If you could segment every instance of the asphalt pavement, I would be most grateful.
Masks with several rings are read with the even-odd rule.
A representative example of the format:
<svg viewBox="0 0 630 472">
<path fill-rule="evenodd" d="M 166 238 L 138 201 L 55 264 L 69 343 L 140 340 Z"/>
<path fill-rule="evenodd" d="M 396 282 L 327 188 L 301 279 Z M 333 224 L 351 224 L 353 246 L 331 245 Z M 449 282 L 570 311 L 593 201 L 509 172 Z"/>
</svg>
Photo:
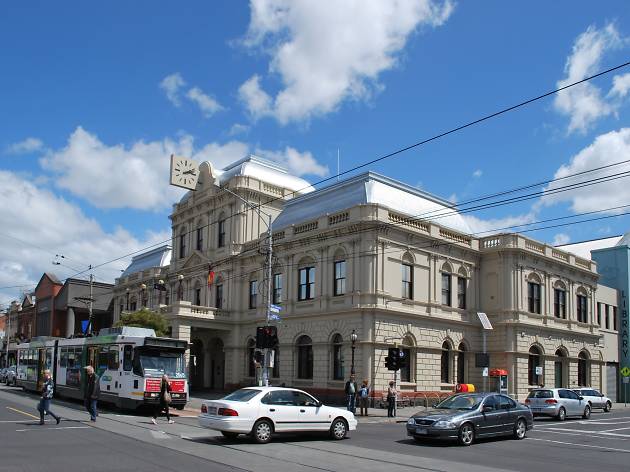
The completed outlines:
<svg viewBox="0 0 630 472">
<path fill-rule="evenodd" d="M 257 445 L 247 439 L 227 440 L 218 433 L 198 427 L 194 409 L 180 412 L 171 426 L 162 417 L 158 425 L 152 425 L 149 415 L 111 410 L 103 410 L 93 425 L 79 403 L 54 400 L 54 411 L 64 418 L 58 427 L 52 420 L 42 427 L 37 424 L 36 397 L 13 388 L 0 387 L 0 471 L 75 471 L 178 470 L 199 467 L 209 471 L 240 470 L 269 472 L 336 471 L 464 471 L 468 472 L 509 470 L 516 471 L 551 470 L 558 472 L 581 470 L 616 471 L 627 470 L 630 456 L 630 409 L 614 410 L 610 413 L 593 413 L 591 420 L 568 420 L 563 423 L 546 420 L 536 420 L 534 429 L 525 440 L 501 439 L 483 440 L 467 448 L 450 443 L 431 441 L 417 443 L 406 436 L 404 424 L 390 423 L 363 423 L 343 441 L 333 441 L 320 434 L 278 437 L 268 445 Z"/>
</svg>

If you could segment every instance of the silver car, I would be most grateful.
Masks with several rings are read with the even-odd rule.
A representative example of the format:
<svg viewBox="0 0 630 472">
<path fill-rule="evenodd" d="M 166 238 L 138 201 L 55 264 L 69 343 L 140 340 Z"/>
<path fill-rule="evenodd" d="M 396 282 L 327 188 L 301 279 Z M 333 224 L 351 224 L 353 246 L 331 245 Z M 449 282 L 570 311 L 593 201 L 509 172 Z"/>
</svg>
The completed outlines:
<svg viewBox="0 0 630 472">
<path fill-rule="evenodd" d="M 17 386 L 17 381 L 16 368 L 15 366 L 11 366 L 6 370 L 4 378 L 5 383 L 9 386 L 12 385 Z"/>
<path fill-rule="evenodd" d="M 584 398 L 588 402 L 592 409 L 599 408 L 603 409 L 604 412 L 609 412 L 612 408 L 612 402 L 610 398 L 601 393 L 597 390 L 590 388 L 583 388 L 573 389 L 573 391 Z"/>
<path fill-rule="evenodd" d="M 561 421 L 565 420 L 567 416 L 580 416 L 585 419 L 590 418 L 591 412 L 591 407 L 588 402 L 580 395 L 569 389 L 557 388 L 539 388 L 531 391 L 524 403 L 530 408 L 534 417 L 539 416 L 547 416 L 554 417 Z"/>
</svg>

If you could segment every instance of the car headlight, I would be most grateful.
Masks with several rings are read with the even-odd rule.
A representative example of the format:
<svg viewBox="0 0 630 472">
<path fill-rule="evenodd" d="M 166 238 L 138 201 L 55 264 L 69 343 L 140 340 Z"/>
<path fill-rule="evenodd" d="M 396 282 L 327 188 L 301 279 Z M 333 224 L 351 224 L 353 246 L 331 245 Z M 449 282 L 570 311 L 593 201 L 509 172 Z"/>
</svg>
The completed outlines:
<svg viewBox="0 0 630 472">
<path fill-rule="evenodd" d="M 433 426 L 437 428 L 454 428 L 456 427 L 455 424 L 449 421 L 443 420 L 442 420 L 435 422 Z"/>
<path fill-rule="evenodd" d="M 408 425 L 413 425 L 415 424 L 415 420 L 412 416 L 412 418 L 409 418 L 407 422 Z"/>
</svg>

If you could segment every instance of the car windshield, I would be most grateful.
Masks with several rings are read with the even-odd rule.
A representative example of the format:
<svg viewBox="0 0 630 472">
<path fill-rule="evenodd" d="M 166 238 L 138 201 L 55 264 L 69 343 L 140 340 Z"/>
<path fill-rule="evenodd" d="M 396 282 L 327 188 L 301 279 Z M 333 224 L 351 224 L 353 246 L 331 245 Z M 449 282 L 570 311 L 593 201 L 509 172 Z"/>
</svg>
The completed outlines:
<svg viewBox="0 0 630 472">
<path fill-rule="evenodd" d="M 246 402 L 250 400 L 254 397 L 261 392 L 261 390 L 255 389 L 240 389 L 222 398 L 224 400 Z"/>
<path fill-rule="evenodd" d="M 186 378 L 184 356 L 182 353 L 161 352 L 158 354 L 140 354 L 140 363 L 142 367 L 144 376 L 149 377 L 160 377 L 165 374 L 174 379 L 179 379 Z"/>
<path fill-rule="evenodd" d="M 553 392 L 550 390 L 534 390 L 529 393 L 529 394 L 527 398 L 553 398 Z"/>
<path fill-rule="evenodd" d="M 479 407 L 480 404 L 483 400 L 483 395 L 456 395 L 451 397 L 450 397 L 438 404 L 435 408 L 445 409 L 468 410 L 473 410 Z"/>
</svg>

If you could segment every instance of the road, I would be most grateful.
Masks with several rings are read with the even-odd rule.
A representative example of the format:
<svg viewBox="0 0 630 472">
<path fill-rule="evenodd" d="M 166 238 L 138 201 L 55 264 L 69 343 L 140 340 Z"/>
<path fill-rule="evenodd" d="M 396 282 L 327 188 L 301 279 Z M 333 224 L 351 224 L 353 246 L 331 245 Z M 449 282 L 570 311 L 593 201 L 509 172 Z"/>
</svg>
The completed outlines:
<svg viewBox="0 0 630 472">
<path fill-rule="evenodd" d="M 616 471 L 626 470 L 630 452 L 630 409 L 603 413 L 594 413 L 590 421 L 568 420 L 563 423 L 537 419 L 534 429 L 525 440 L 501 439 L 484 440 L 467 448 L 448 443 L 428 442 L 419 444 L 405 436 L 404 424 L 379 423 L 363 424 L 344 441 L 332 441 L 319 435 L 281 437 L 266 445 L 256 445 L 244 438 L 234 441 L 226 440 L 216 432 L 198 427 L 194 414 L 187 413 L 175 418 L 177 424 L 169 425 L 162 419 L 156 427 L 147 416 L 104 410 L 93 425 L 79 403 L 54 401 L 54 410 L 64 418 L 59 426 L 49 420 L 45 426 L 39 426 L 36 407 L 37 398 L 13 388 L 0 387 L 0 471 L 86 471 L 112 471 L 186 470 L 227 471 L 241 470 L 258 472 L 369 471 L 408 472 L 413 471 L 516 471 L 551 470 L 558 472 L 581 470 Z"/>
</svg>

